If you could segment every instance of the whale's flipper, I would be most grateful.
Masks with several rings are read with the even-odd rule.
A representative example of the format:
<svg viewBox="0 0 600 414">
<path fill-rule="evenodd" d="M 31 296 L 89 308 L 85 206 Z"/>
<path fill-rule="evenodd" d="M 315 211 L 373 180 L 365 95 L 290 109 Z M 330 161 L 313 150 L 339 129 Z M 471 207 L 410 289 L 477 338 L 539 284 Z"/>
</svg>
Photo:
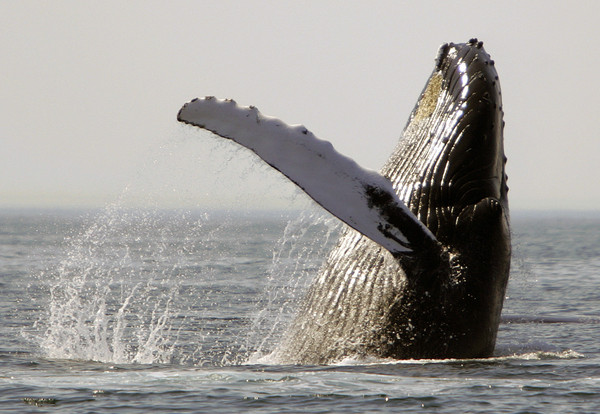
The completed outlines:
<svg viewBox="0 0 600 414">
<path fill-rule="evenodd" d="M 213 97 L 196 99 L 184 105 L 178 113 L 178 121 L 193 125 L 210 131 L 224 138 L 230 139 L 251 150 L 271 166 L 281 172 L 324 208 L 355 229 L 396 255 L 438 245 L 435 237 L 414 215 L 397 196 L 390 181 L 376 172 L 364 169 L 351 159 L 337 152 L 329 142 L 318 139 L 302 125 L 290 126 L 275 118 L 264 116 L 254 107 L 241 107 L 231 100 L 220 100 Z"/>
</svg>

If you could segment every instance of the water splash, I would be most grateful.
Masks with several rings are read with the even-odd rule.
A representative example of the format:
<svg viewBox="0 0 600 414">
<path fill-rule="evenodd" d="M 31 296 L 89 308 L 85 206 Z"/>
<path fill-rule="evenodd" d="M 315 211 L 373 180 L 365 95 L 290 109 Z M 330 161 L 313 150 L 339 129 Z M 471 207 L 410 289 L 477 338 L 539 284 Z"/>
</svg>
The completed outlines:
<svg viewBox="0 0 600 414">
<path fill-rule="evenodd" d="M 42 276 L 51 278 L 49 314 L 38 324 L 44 327 L 39 343 L 46 357 L 120 363 L 171 363 L 181 323 L 176 324 L 172 305 L 184 279 L 180 271 L 195 240 L 193 230 L 189 230 L 181 237 L 180 232 L 183 225 L 191 229 L 202 229 L 205 218 L 201 217 L 191 220 L 185 214 L 165 215 L 156 211 L 126 210 L 112 205 L 92 221 L 83 232 L 67 240 L 67 254 L 55 270 Z"/>
<path fill-rule="evenodd" d="M 256 221 L 242 220 L 220 213 L 192 210 L 163 212 L 158 206 L 164 205 L 164 194 L 170 194 L 168 205 L 193 205 L 195 193 L 188 191 L 190 171 L 196 170 L 199 163 L 209 174 L 202 174 L 206 182 L 198 185 L 211 194 L 215 188 L 228 192 L 220 174 L 224 170 L 239 177 L 233 181 L 245 188 L 230 205 L 244 208 L 252 203 L 251 193 L 264 204 L 263 197 L 256 196 L 256 185 L 248 181 L 249 169 L 268 169 L 253 159 L 241 163 L 235 148 L 224 148 L 223 140 L 195 139 L 165 145 L 118 200 L 83 225 L 65 242 L 64 255 L 55 266 L 39 275 L 40 282 L 49 286 L 49 302 L 46 314 L 37 322 L 32 339 L 45 357 L 120 363 L 170 363 L 217 366 L 244 363 L 250 355 L 269 352 L 290 319 L 301 292 L 318 268 L 334 237 L 337 221 L 319 214 L 303 213 L 296 220 L 294 213 L 282 237 L 281 232 L 286 221 L 280 217 L 257 226 Z M 311 201 L 291 184 L 285 184 L 294 189 L 292 204 L 311 205 Z M 126 206 L 141 205 L 148 206 L 143 209 Z M 258 248 L 256 239 L 264 241 Z"/>
<path fill-rule="evenodd" d="M 89 220 L 66 241 L 64 258 L 39 277 L 49 286 L 49 303 L 47 312 L 37 324 L 35 340 L 44 356 L 55 359 L 87 360 L 121 364 L 168 363 L 217 366 L 245 363 L 249 357 L 267 354 L 277 342 L 292 316 L 302 292 L 317 271 L 325 254 L 335 240 L 338 222 L 321 214 L 304 212 L 289 221 L 281 217 L 237 218 L 200 212 L 129 209 L 115 204 Z"/>
</svg>

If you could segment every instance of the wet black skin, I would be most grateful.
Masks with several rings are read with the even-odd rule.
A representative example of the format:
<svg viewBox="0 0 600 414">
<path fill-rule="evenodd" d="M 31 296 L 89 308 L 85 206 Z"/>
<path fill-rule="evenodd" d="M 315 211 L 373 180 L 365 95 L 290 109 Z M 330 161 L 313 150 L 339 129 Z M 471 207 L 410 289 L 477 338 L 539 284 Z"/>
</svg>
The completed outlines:
<svg viewBox="0 0 600 414">
<path fill-rule="evenodd" d="M 477 39 L 464 44 L 446 44 L 440 50 L 434 70 L 412 114 L 396 149 L 380 172 L 393 183 L 400 198 L 437 238 L 437 242 L 419 235 L 419 230 L 399 214 L 397 226 L 410 234 L 414 227 L 413 253 L 394 255 L 352 230 L 346 231 L 309 291 L 290 330 L 273 354 L 284 363 L 323 364 L 354 355 L 399 358 L 478 358 L 493 355 L 509 271 L 511 250 L 503 136 L 503 117 L 500 89 L 494 64 Z M 383 209 L 394 223 L 396 206 L 372 189 L 373 207 Z"/>
</svg>

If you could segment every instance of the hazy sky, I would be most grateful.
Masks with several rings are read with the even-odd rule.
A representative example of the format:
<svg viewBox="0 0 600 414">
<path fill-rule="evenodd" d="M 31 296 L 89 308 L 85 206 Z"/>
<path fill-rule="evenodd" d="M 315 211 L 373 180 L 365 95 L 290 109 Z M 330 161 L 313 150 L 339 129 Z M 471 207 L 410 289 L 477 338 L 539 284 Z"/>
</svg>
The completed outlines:
<svg viewBox="0 0 600 414">
<path fill-rule="evenodd" d="M 509 196 L 512 209 L 599 209 L 600 137 L 599 131 L 600 2 L 515 1 L 413 2 L 389 1 L 67 1 L 37 2 L 20 0 L 0 2 L 1 73 L 0 136 L 0 206 L 101 206 L 127 196 L 142 203 L 216 205 L 223 203 L 293 203 L 293 188 L 243 151 L 175 121 L 180 105 L 197 96 L 211 95 L 235 98 L 240 104 L 257 106 L 264 114 L 276 116 L 289 123 L 303 123 L 320 138 L 330 140 L 338 150 L 369 168 L 378 169 L 389 155 L 433 67 L 438 47 L 446 41 L 463 42 L 478 36 L 496 63 L 502 87 L 505 112 L 505 147 L 508 158 Z"/>
</svg>

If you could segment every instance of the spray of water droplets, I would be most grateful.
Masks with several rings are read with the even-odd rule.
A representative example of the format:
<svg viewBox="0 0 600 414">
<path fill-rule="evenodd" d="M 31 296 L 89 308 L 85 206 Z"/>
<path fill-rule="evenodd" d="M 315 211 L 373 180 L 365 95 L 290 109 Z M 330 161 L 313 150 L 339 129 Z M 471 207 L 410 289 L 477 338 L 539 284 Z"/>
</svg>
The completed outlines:
<svg viewBox="0 0 600 414">
<path fill-rule="evenodd" d="M 281 337 L 307 284 L 316 273 L 339 227 L 336 220 L 313 213 L 302 213 L 285 224 L 285 220 L 236 219 L 196 212 L 129 209 L 112 206 L 90 220 L 84 229 L 67 240 L 64 259 L 42 275 L 49 286 L 49 310 L 38 323 L 40 348 L 46 357 L 116 363 L 170 363 L 204 365 L 226 365 L 243 363 L 269 352 Z M 255 241 L 261 237 L 273 240 Z"/>
<path fill-rule="evenodd" d="M 120 363 L 137 363 L 170 362 L 175 348 L 179 326 L 173 323 L 173 302 L 181 286 L 179 274 L 194 243 L 193 233 L 180 240 L 178 233 L 182 224 L 189 219 L 184 216 L 167 216 L 156 212 L 127 210 L 111 207 L 93 219 L 85 231 L 67 240 L 67 252 L 56 269 L 45 274 L 51 278 L 49 313 L 40 323 L 45 329 L 40 342 L 41 348 L 48 357 Z M 202 218 L 197 218 L 195 224 L 199 230 L 203 225 Z"/>
</svg>

